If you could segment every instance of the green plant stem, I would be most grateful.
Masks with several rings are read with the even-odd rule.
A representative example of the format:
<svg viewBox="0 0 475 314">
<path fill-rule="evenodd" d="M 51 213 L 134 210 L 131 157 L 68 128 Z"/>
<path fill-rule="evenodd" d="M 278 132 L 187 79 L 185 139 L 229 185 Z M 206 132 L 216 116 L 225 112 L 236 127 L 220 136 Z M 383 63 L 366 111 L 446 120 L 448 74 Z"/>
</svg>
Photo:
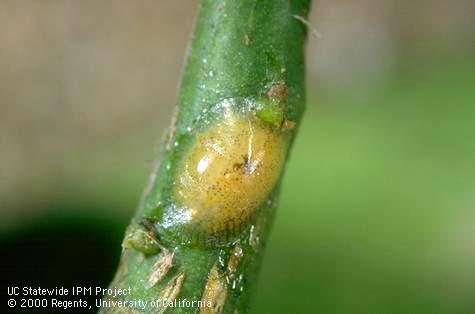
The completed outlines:
<svg viewBox="0 0 475 314">
<path fill-rule="evenodd" d="M 285 102 L 281 113 L 267 110 L 262 111 L 263 119 L 278 125 L 283 114 L 287 123 L 299 125 L 304 108 L 304 44 L 307 27 L 300 21 L 307 16 L 310 0 L 203 0 L 196 24 L 190 52 L 179 92 L 177 111 L 167 147 L 160 157 L 160 164 L 152 175 L 151 181 L 127 234 L 118 271 L 111 286 L 124 289 L 131 288 L 132 294 L 103 300 L 140 300 L 150 302 L 161 298 L 168 288 L 168 295 L 178 300 L 198 301 L 204 298 L 206 285 L 210 283 L 213 266 L 220 266 L 219 274 L 227 279 L 214 281 L 225 285 L 217 290 L 225 290 L 225 296 L 217 308 L 213 308 L 210 312 L 242 313 L 248 311 L 249 300 L 252 295 L 259 264 L 274 212 L 275 200 L 278 193 L 278 183 L 265 203 L 260 205 L 250 223 L 244 223 L 232 241 L 201 246 L 183 242 L 177 230 L 165 231 L 158 227 L 163 220 L 164 205 L 170 197 L 173 186 L 173 177 L 186 150 L 179 147 L 189 147 L 204 120 L 213 125 L 212 115 L 203 119 L 204 112 L 226 99 L 276 99 L 279 104 Z M 193 313 L 201 310 L 195 306 L 167 308 L 167 313 Z M 158 264 L 166 273 L 150 288 L 151 274 Z M 159 312 L 165 310 L 147 306 L 147 309 L 129 308 L 140 312 Z M 104 308 L 102 312 L 121 312 L 124 308 Z M 289 127 L 290 142 L 298 129 Z M 146 242 L 148 238 L 140 238 L 140 234 L 146 234 L 153 243 Z M 165 256 L 171 259 L 170 266 L 163 260 Z M 138 229 L 142 232 L 134 238 Z"/>
</svg>

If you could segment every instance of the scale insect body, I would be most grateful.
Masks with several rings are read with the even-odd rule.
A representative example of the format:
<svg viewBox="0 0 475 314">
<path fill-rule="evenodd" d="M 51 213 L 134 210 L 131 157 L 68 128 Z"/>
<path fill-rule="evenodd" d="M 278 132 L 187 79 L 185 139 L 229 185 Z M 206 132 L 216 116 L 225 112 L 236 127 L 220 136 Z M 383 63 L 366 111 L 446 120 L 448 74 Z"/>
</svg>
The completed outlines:
<svg viewBox="0 0 475 314">
<path fill-rule="evenodd" d="M 248 228 L 259 209 L 265 206 L 269 200 L 272 204 L 273 191 L 277 187 L 286 157 L 290 140 L 290 131 L 294 123 L 285 119 L 282 101 L 273 97 L 266 97 L 261 99 L 243 98 L 225 99 L 199 117 L 201 128 L 194 128 L 187 142 L 177 145 L 174 149 L 181 149 L 179 157 L 176 161 L 164 202 L 156 211 L 155 219 L 142 221 L 142 229 L 149 230 L 144 235 L 152 236 L 151 230 L 157 230 L 156 239 L 178 239 L 179 244 L 206 247 L 225 246 L 236 240 L 243 229 Z M 157 227 L 151 229 L 151 224 Z"/>
<path fill-rule="evenodd" d="M 289 142 L 288 132 L 281 127 L 284 121 L 283 110 L 276 102 L 271 102 L 266 98 L 268 102 L 251 99 L 228 99 L 221 102 L 209 112 L 215 115 L 204 130 L 198 131 L 184 152 L 177 165 L 173 180 L 173 187 L 170 197 L 173 205 L 166 208 L 164 214 L 168 225 L 164 227 L 180 228 L 180 232 L 184 241 L 200 246 L 229 244 L 244 228 L 249 227 L 249 222 L 257 211 L 270 197 L 279 180 L 286 156 Z"/>
</svg>

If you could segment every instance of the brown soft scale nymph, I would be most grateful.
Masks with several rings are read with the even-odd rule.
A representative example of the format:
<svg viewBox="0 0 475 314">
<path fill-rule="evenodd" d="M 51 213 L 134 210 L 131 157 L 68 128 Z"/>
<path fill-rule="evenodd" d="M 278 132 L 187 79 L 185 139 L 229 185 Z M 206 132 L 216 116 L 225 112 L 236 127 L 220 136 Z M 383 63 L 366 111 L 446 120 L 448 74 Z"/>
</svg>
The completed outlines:
<svg viewBox="0 0 475 314">
<path fill-rule="evenodd" d="M 238 114 L 230 110 L 225 112 L 221 120 L 215 123 L 206 130 L 198 135 L 185 154 L 178 167 L 174 181 L 174 189 L 172 197 L 176 206 L 186 210 L 188 218 L 187 224 L 194 232 L 210 234 L 220 234 L 238 231 L 252 215 L 259 206 L 267 199 L 277 183 L 284 163 L 287 146 L 287 142 L 281 130 L 263 122 L 251 114 L 247 115 Z"/>
</svg>

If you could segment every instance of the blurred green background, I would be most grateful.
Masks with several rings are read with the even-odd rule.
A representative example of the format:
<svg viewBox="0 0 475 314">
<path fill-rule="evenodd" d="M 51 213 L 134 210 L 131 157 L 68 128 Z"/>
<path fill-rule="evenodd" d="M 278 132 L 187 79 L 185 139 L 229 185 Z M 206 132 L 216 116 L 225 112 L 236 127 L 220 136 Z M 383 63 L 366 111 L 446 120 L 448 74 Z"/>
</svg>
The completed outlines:
<svg viewBox="0 0 475 314">
<path fill-rule="evenodd" d="M 308 107 L 284 177 L 277 217 L 268 244 L 252 313 L 475 313 L 475 2 L 466 0 L 452 1 L 433 0 L 399 1 L 395 0 L 339 1 L 315 1 L 310 21 L 321 36 L 308 38 Z M 137 204 L 174 104 L 176 89 L 198 2 L 184 1 L 1 1 L 0 6 L 0 216 L 3 284 L 24 284 L 48 286 L 107 285 L 115 271 L 123 231 Z"/>
</svg>

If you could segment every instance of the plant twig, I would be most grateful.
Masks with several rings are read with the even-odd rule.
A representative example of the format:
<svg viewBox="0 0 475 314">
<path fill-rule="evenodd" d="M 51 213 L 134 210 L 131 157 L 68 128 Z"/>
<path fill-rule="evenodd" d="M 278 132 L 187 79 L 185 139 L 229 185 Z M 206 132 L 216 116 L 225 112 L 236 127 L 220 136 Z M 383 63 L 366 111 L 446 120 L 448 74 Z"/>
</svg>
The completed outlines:
<svg viewBox="0 0 475 314">
<path fill-rule="evenodd" d="M 295 15 L 303 19 L 307 16 L 310 0 L 203 0 L 197 20 L 191 49 L 183 75 L 178 101 L 178 108 L 169 142 L 160 158 L 160 166 L 152 175 L 151 184 L 126 232 L 120 265 L 111 287 L 131 289 L 132 295 L 117 296 L 108 300 L 123 301 L 142 300 L 146 308 L 101 308 L 102 312 L 239 313 L 247 312 L 261 256 L 274 214 L 280 179 L 289 150 L 304 109 L 304 64 L 303 49 L 307 28 Z"/>
</svg>

